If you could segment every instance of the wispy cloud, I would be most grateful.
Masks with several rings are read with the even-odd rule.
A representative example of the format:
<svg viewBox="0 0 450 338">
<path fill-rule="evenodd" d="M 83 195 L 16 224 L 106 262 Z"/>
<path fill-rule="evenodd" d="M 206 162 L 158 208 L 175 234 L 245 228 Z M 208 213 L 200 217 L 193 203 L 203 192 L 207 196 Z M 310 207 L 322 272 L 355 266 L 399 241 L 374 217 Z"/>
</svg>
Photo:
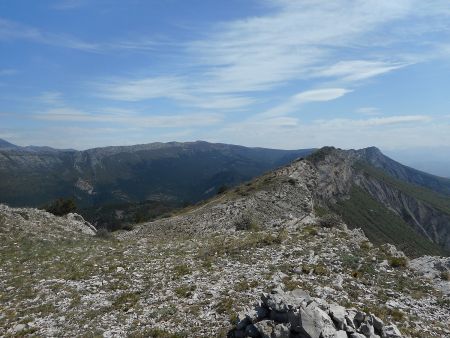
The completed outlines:
<svg viewBox="0 0 450 338">
<path fill-rule="evenodd" d="M 322 102 L 334 100 L 339 98 L 352 91 L 344 88 L 324 88 L 322 89 L 318 89 L 301 92 L 291 97 L 284 102 L 268 110 L 261 115 L 264 116 L 269 116 L 287 114 L 292 112 L 297 109 L 302 105 L 309 102 Z"/>
<path fill-rule="evenodd" d="M 137 79 L 114 79 L 106 80 L 102 83 L 93 83 L 95 94 L 100 97 L 111 100 L 135 102 L 149 100 L 157 98 L 166 98 L 178 101 L 185 105 L 203 109 L 228 110 L 240 109 L 255 102 L 255 100 L 249 97 L 238 95 L 214 94 L 206 94 L 199 91 L 193 86 L 188 86 L 188 79 L 180 76 L 159 76 Z"/>
<path fill-rule="evenodd" d="M 60 92 L 54 91 L 48 91 L 40 94 L 37 98 L 38 101 L 43 104 L 54 105 L 64 105 L 63 96 L 64 95 Z"/>
<path fill-rule="evenodd" d="M 65 123 L 69 122 L 88 123 L 111 124 L 124 127 L 131 126 L 141 128 L 169 128 L 209 126 L 219 123 L 223 120 L 223 116 L 219 114 L 194 113 L 174 114 L 162 114 L 147 112 L 147 113 L 130 109 L 110 107 L 97 108 L 91 111 L 87 111 L 70 106 L 64 100 L 63 95 L 59 92 L 44 92 L 38 99 L 41 105 L 48 108 L 30 115 L 32 119 L 53 122 L 58 122 Z"/>
<path fill-rule="evenodd" d="M 421 61 L 421 57 L 403 48 L 401 53 L 392 54 L 391 47 L 402 43 L 402 30 L 395 25 L 407 18 L 423 19 L 438 15 L 437 8 L 427 9 L 416 0 L 386 1 L 361 1 L 351 2 L 345 0 L 316 2 L 275 0 L 266 2 L 270 7 L 270 14 L 217 24 L 211 31 L 203 32 L 204 39 L 187 42 L 184 49 L 180 46 L 179 53 L 190 62 L 185 67 L 193 70 L 188 77 L 175 72 L 162 78 L 158 75 L 126 78 L 104 85 L 109 97 L 131 101 L 170 96 L 172 99 L 195 102 L 196 98 L 214 95 L 243 95 L 249 103 L 257 92 L 266 92 L 304 80 L 326 81 L 338 86 L 346 86 L 385 74 Z M 381 39 L 377 32 L 394 25 L 397 33 L 395 37 Z M 419 33 L 425 34 L 433 30 L 429 27 Z M 352 58 L 345 57 L 350 49 Z"/>
<path fill-rule="evenodd" d="M 380 115 L 381 113 L 381 112 L 378 108 L 374 107 L 359 107 L 361 108 L 357 108 L 355 112 L 358 114 L 366 115 L 370 116 L 371 115 Z"/>
<path fill-rule="evenodd" d="M 383 25 L 406 16 L 411 12 L 411 1 L 401 1 L 394 3 L 386 1 L 359 1 L 351 3 L 351 11 L 347 0 L 309 3 L 311 2 L 273 1 L 278 11 L 267 16 L 257 17 L 222 24 L 207 39 L 190 43 L 190 50 L 199 64 L 208 66 L 206 90 L 215 92 L 250 91 L 267 90 L 284 84 L 289 81 L 313 77 L 331 77 L 349 81 L 357 81 L 379 75 L 405 65 L 403 62 L 378 60 L 379 56 L 372 55 L 364 45 L 368 45 L 370 33 Z M 361 47 L 352 54 L 359 55 L 361 59 L 335 62 L 341 50 L 357 46 Z"/>
<path fill-rule="evenodd" d="M 70 10 L 79 8 L 84 6 L 88 4 L 90 2 L 87 0 L 58 0 L 58 2 L 54 3 L 51 7 L 52 9 L 61 10 Z"/>
<path fill-rule="evenodd" d="M 13 21 L 2 19 L 0 17 L 0 39 L 5 41 L 18 39 L 44 44 L 93 52 L 99 50 L 99 46 L 94 43 L 90 43 L 68 35 L 51 33 L 44 32 L 36 28 Z"/>
<path fill-rule="evenodd" d="M 110 41 L 86 41 L 77 37 L 68 34 L 48 32 L 38 28 L 13 21 L 0 18 L 0 40 L 6 41 L 21 40 L 47 45 L 83 51 L 93 53 L 107 53 L 119 50 L 126 51 L 142 51 L 155 50 L 163 44 L 169 46 L 170 41 L 148 37 L 130 38 L 116 38 Z"/>
<path fill-rule="evenodd" d="M 350 90 L 343 88 L 324 88 L 326 89 L 307 90 L 309 91 L 302 92 L 294 96 L 293 98 L 296 102 L 300 103 L 313 102 L 317 102 L 330 101 L 341 97 L 350 92 Z"/>
<path fill-rule="evenodd" d="M 13 75 L 18 73 L 19 72 L 15 69 L 0 69 L 0 76 L 8 76 Z"/>
<path fill-rule="evenodd" d="M 399 116 L 377 117 L 366 119 L 340 119 L 340 118 L 328 120 L 319 120 L 315 122 L 325 127 L 347 127 L 366 127 L 383 126 L 403 124 L 418 123 L 428 122 L 432 120 L 431 116 L 425 115 L 401 115 Z"/>
<path fill-rule="evenodd" d="M 108 123 L 124 126 L 132 126 L 142 128 L 172 128 L 189 127 L 210 126 L 218 123 L 222 121 L 223 117 L 218 114 L 185 114 L 163 115 L 153 115 L 131 114 L 124 115 L 95 113 L 89 113 L 73 108 L 65 107 L 52 109 L 32 115 L 34 119 L 58 122 L 63 122 Z"/>
<path fill-rule="evenodd" d="M 411 65 L 411 63 L 403 62 L 402 63 L 396 62 L 376 61 L 354 60 L 352 61 L 341 61 L 323 70 L 318 72 L 317 76 L 325 77 L 340 78 L 344 81 L 354 82 L 381 75 L 406 66 Z"/>
<path fill-rule="evenodd" d="M 110 80 L 104 83 L 97 84 L 95 85 L 98 95 L 107 99 L 127 101 L 138 101 L 164 97 L 169 98 L 177 98 L 185 96 L 186 88 L 184 80 L 180 77 L 174 76 L 159 76 L 159 77 L 136 79 L 132 79 L 124 82 L 123 79 L 114 80 Z"/>
</svg>

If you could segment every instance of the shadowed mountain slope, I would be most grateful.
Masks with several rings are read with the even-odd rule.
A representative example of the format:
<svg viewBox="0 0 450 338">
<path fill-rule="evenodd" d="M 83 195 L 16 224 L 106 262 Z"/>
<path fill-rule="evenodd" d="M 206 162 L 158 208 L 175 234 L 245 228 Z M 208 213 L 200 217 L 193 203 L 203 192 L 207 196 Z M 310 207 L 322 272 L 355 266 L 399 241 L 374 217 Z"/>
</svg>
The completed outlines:
<svg viewBox="0 0 450 338">
<path fill-rule="evenodd" d="M 172 143 L 155 143 L 132 146 L 97 148 L 84 151 L 58 150 L 46 147 L 19 147 L 11 145 L 5 141 L 5 147 L 0 146 L 0 202 L 16 206 L 41 206 L 60 197 L 74 197 L 81 208 L 118 203 L 133 203 L 145 201 L 165 201 L 180 205 L 185 202 L 195 202 L 216 194 L 221 185 L 232 186 L 279 166 L 284 165 L 296 158 L 310 154 L 312 150 L 295 150 L 291 151 L 257 148 L 251 148 L 222 144 L 213 144 L 205 142 Z"/>
</svg>

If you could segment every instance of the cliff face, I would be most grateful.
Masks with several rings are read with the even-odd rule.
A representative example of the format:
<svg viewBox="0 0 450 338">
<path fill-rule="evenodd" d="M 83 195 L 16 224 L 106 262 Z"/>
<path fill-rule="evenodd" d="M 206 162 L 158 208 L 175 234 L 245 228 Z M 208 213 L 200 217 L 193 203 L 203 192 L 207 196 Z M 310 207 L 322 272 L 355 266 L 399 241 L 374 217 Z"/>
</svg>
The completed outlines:
<svg viewBox="0 0 450 338">
<path fill-rule="evenodd" d="M 416 231 L 447 250 L 450 250 L 450 215 L 443 212 L 432 206 L 427 204 L 419 199 L 411 196 L 381 181 L 368 177 L 361 180 L 357 183 L 378 201 L 394 212 L 406 222 L 412 226 Z"/>
<path fill-rule="evenodd" d="M 352 189 L 356 187 L 363 190 L 368 195 L 400 218 L 419 234 L 438 245 L 445 250 L 450 251 L 450 197 L 444 194 L 450 188 L 450 180 L 437 177 L 403 166 L 385 156 L 377 148 L 345 151 L 331 148 L 318 151 L 323 153 L 310 158 L 319 174 L 316 198 L 320 204 L 329 206 L 352 198 Z"/>
</svg>

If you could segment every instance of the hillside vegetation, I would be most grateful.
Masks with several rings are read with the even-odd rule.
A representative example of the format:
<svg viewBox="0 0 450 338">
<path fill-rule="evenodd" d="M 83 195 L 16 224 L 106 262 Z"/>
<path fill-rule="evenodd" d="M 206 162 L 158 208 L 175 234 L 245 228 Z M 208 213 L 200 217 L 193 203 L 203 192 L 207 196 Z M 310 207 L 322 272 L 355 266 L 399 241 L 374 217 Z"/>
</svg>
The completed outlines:
<svg viewBox="0 0 450 338">
<path fill-rule="evenodd" d="M 332 209 L 337 212 L 348 225 L 354 228 L 362 228 L 367 237 L 376 244 L 392 243 L 411 257 L 417 257 L 424 254 L 433 255 L 438 255 L 447 254 L 444 250 L 434 243 L 417 233 L 400 217 L 370 196 L 367 192 L 358 187 L 353 187 L 350 193 L 350 198 L 342 200 L 332 206 Z"/>
</svg>

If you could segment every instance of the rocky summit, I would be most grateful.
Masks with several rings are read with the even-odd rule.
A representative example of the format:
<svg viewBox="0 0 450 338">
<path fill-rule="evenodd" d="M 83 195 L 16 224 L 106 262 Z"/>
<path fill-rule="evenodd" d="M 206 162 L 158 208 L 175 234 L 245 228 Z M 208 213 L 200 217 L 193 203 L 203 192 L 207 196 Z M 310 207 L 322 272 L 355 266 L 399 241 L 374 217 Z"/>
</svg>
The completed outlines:
<svg viewBox="0 0 450 338">
<path fill-rule="evenodd" d="M 377 230 L 368 223 L 362 229 L 348 222 L 335 206 L 351 199 L 351 178 L 362 178 L 363 173 L 354 170 L 355 157 L 337 156 L 342 159 L 340 170 L 327 170 L 336 154 L 334 150 L 312 159 L 301 159 L 205 201 L 153 222 L 138 224 L 132 230 L 114 232 L 96 231 L 77 214 L 60 217 L 35 209 L 17 209 L 0 206 L 0 336 L 190 337 L 348 337 L 450 337 L 450 299 L 448 291 L 450 268 L 446 257 L 405 253 L 392 243 L 374 243 L 365 232 Z M 362 189 L 368 181 L 360 179 Z M 377 208 L 371 214 L 376 218 Z"/>
</svg>

